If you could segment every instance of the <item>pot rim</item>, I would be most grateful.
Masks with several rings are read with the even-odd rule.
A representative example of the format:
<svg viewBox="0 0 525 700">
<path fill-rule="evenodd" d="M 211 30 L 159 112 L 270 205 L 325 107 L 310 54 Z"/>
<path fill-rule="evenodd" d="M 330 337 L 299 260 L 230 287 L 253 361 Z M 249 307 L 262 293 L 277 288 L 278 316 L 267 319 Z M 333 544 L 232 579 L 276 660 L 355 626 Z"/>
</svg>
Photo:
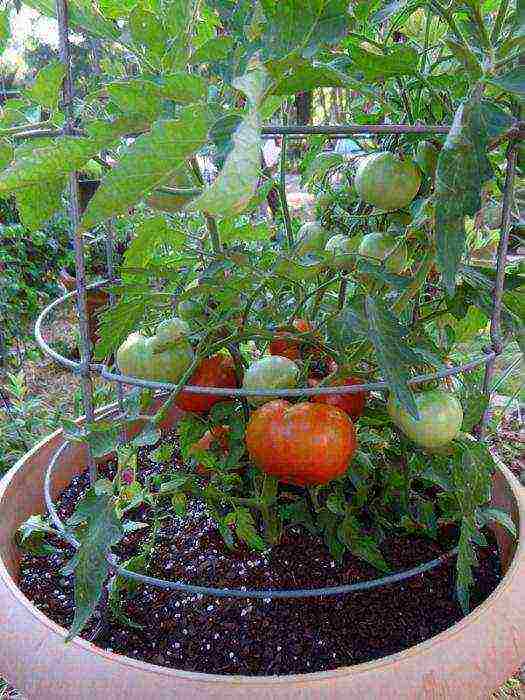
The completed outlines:
<svg viewBox="0 0 525 700">
<path fill-rule="evenodd" d="M 401 662 L 405 659 L 414 655 L 429 652 L 433 647 L 447 642 L 450 638 L 458 635 L 469 625 L 479 619 L 494 602 L 501 597 L 517 575 L 520 559 L 525 559 L 525 492 L 514 475 L 497 456 L 493 455 L 497 468 L 509 486 L 517 506 L 519 521 L 517 546 L 506 573 L 492 593 L 477 607 L 458 622 L 432 637 L 402 651 L 374 660 L 351 666 L 346 666 L 325 671 L 299 674 L 259 676 L 211 674 L 180 670 L 152 664 L 112 652 L 105 651 L 94 644 L 76 636 L 69 644 L 100 656 L 118 665 L 175 679 L 188 680 L 195 682 L 221 684 L 240 684 L 250 686 L 295 684 L 303 682 L 323 682 L 350 674 L 363 673 Z M 65 639 L 68 631 L 53 621 L 41 612 L 20 590 L 0 557 L 0 582 L 6 586 L 12 595 L 24 605 L 35 619 L 53 633 Z M 16 472 L 23 469 L 26 463 L 47 443 L 60 437 L 63 431 L 59 429 L 41 440 L 19 460 L 0 480 L 0 505 Z M 116 410 L 111 404 L 97 411 L 106 417 L 110 409 Z"/>
</svg>

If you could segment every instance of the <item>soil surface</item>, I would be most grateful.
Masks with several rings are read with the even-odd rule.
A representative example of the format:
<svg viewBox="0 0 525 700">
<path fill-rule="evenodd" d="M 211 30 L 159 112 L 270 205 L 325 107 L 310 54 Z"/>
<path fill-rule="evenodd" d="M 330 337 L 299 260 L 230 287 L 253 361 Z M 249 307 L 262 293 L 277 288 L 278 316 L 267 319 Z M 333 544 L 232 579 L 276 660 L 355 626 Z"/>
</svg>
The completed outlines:
<svg viewBox="0 0 525 700">
<path fill-rule="evenodd" d="M 101 607 L 82 634 L 104 649 L 155 664 L 191 671 L 224 674 L 269 675 L 321 671 L 365 662 L 406 649 L 450 627 L 463 617 L 454 593 L 455 560 L 398 584 L 351 594 L 300 599 L 257 600 L 208 597 L 164 590 L 139 584 L 132 590 L 123 590 L 118 608 Z M 299 529 L 288 529 L 282 543 L 263 555 L 244 548 L 229 552 L 201 503 L 191 502 L 186 516 L 163 521 L 146 573 L 152 576 L 202 585 L 272 589 L 311 588 L 345 584 L 379 577 L 375 568 L 347 554 L 341 563 L 333 562 L 322 540 Z M 20 588 L 48 617 L 68 628 L 74 612 L 73 577 L 59 572 L 73 554 L 71 547 L 54 538 L 55 552 L 41 556 L 24 552 L 20 573 Z M 386 538 L 381 550 L 395 572 L 434 559 L 455 544 L 444 536 L 440 542 L 414 537 Z M 494 589 L 501 577 L 496 545 L 492 539 L 490 546 L 481 550 L 471 606 L 478 606 Z M 57 500 L 59 516 L 67 519 L 89 484 L 86 472 L 74 479 Z M 137 553 L 148 535 L 149 527 L 128 534 L 114 550 L 122 562 Z M 143 448 L 139 456 L 139 478 L 175 465 L 176 454 L 169 465 L 159 465 L 147 457 L 152 448 Z M 128 514 L 135 521 L 148 522 L 151 517 L 148 507 L 141 506 Z M 115 465 L 110 462 L 100 470 L 112 478 Z"/>
</svg>

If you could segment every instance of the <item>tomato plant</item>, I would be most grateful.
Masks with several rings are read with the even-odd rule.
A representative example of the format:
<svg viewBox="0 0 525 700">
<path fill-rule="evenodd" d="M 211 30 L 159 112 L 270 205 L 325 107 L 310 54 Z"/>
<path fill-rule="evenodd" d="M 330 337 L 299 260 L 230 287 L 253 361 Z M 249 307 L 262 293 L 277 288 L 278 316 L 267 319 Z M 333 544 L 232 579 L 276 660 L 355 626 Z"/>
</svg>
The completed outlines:
<svg viewBox="0 0 525 700">
<path fill-rule="evenodd" d="M 480 421 L 488 397 L 466 375 L 454 385 L 416 393 L 413 377 L 449 366 L 459 349 L 485 330 L 491 313 L 495 271 L 470 259 L 471 233 L 503 200 L 505 151 L 520 113 L 519 42 L 513 40 L 521 17 L 506 3 L 388 3 L 353 3 L 348 12 L 338 0 L 266 0 L 262 3 L 182 3 L 176 13 L 166 3 L 114 2 L 72 13 L 73 29 L 94 33 L 111 47 L 111 66 L 85 99 L 75 103 L 75 137 L 56 133 L 33 149 L 21 134 L 24 128 L 41 129 L 12 113 L 2 115 L 2 136 L 7 139 L 0 179 L 0 195 L 14 192 L 19 206 L 44 221 L 60 208 L 67 176 L 96 158 L 103 163 L 101 183 L 78 224 L 79 235 L 124 219 L 134 232 L 120 268 L 121 283 L 111 286 L 117 302 L 105 312 L 94 359 L 107 361 L 115 352 L 119 369 L 130 376 L 178 383 L 155 418 L 147 418 L 139 446 L 160 439 L 156 427 L 180 406 L 188 412 L 176 427 L 182 462 L 178 473 L 159 477 L 159 490 L 146 494 L 169 517 L 179 517 L 189 499 L 202 500 L 228 547 L 239 540 L 260 551 L 276 542 L 287 526 L 307 527 L 323 537 L 335 560 L 348 551 L 385 571 L 380 542 L 385 531 L 438 536 L 441 523 L 454 523 L 459 530 L 458 593 L 467 601 L 478 523 L 484 522 L 491 463 L 484 447 L 463 437 Z M 360 126 L 343 145 L 333 129 L 321 130 L 295 149 L 302 196 L 314 201 L 317 221 L 307 223 L 292 203 L 285 170 L 290 154 L 283 136 L 278 167 L 261 160 L 269 123 L 285 123 L 297 91 L 313 90 L 319 114 L 329 89 L 343 93 L 345 120 Z M 522 340 L 524 276 L 516 271 L 506 277 L 501 318 L 501 341 Z M 59 65 L 45 68 L 23 99 L 50 112 L 50 124 L 63 123 L 58 94 L 64 73 Z M 358 393 L 307 399 L 309 386 L 351 383 L 359 375 L 387 390 L 390 398 Z M 209 393 L 191 394 L 183 385 L 235 387 L 242 368 L 244 396 L 227 402 Z M 93 445 L 119 444 L 117 429 L 88 426 L 81 438 Z M 120 522 L 118 480 L 99 502 Z M 144 412 L 145 395 L 127 395 L 128 414 L 119 429 Z M 249 393 L 271 389 L 293 390 L 287 402 Z M 96 589 L 75 621 L 74 633 L 98 601 Z M 100 541 L 99 561 L 113 542 Z M 447 455 L 424 452 L 446 445 Z M 196 449 L 207 478 L 196 469 Z M 175 307 L 184 319 L 172 320 Z M 439 125 L 426 134 L 424 124 Z"/>
</svg>

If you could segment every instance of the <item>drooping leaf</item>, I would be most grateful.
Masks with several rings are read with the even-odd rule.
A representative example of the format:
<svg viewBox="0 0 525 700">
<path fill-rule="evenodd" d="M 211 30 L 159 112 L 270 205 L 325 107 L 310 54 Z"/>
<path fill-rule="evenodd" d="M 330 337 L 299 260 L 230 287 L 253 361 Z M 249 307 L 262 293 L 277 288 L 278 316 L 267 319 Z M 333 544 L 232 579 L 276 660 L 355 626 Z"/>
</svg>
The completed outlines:
<svg viewBox="0 0 525 700">
<path fill-rule="evenodd" d="M 35 184 L 29 187 L 24 187 L 16 192 L 16 200 L 18 209 L 22 223 L 31 231 L 36 231 L 55 213 L 62 207 L 62 195 L 66 185 L 64 177 L 56 180 L 48 180 L 44 183 Z"/>
<path fill-rule="evenodd" d="M 104 179 L 88 206 L 81 223 L 83 229 L 86 230 L 107 219 L 128 210 L 156 187 L 167 183 L 188 157 L 192 155 L 202 146 L 206 139 L 207 125 L 205 115 L 202 109 L 188 107 L 183 110 L 177 120 L 160 120 L 154 124 L 151 131 L 139 137 L 125 151 L 118 164 Z"/>
<path fill-rule="evenodd" d="M 513 122 L 512 116 L 506 111 L 489 100 L 482 100 L 481 105 L 482 120 L 486 125 L 488 139 L 492 139 L 499 136 L 510 128 Z"/>
<path fill-rule="evenodd" d="M 474 579 L 472 571 L 478 562 L 476 554 L 475 546 L 472 540 L 476 532 L 476 529 L 473 523 L 473 517 L 465 518 L 461 521 L 460 537 L 458 547 L 458 553 L 456 563 L 456 588 L 458 599 L 464 614 L 468 614 L 470 606 L 470 590 L 474 583 Z"/>
<path fill-rule="evenodd" d="M 464 217 L 475 214 L 481 208 L 481 187 L 492 175 L 492 170 L 486 154 L 488 138 L 486 124 L 483 118 L 479 99 L 473 98 L 463 102 L 457 111 L 452 126 L 438 160 L 436 175 L 435 230 L 438 265 L 441 271 L 449 295 L 453 297 L 456 281 L 456 274 L 465 250 L 465 236 Z"/>
<path fill-rule="evenodd" d="M 28 99 L 52 110 L 56 109 L 60 97 L 62 84 L 65 74 L 65 69 L 62 63 L 58 61 L 52 61 L 41 69 L 37 75 L 32 86 L 25 91 L 25 95 Z"/>
<path fill-rule="evenodd" d="M 109 565 L 106 558 L 111 546 L 119 542 L 124 534 L 124 529 L 116 514 L 113 497 L 107 494 L 97 494 L 91 488 L 79 503 L 70 524 L 86 523 L 77 535 L 80 541 L 80 546 L 73 561 L 75 576 L 75 613 L 73 622 L 65 641 L 73 639 L 83 628 L 93 613 L 102 593 L 103 586 L 109 571 Z"/>
<path fill-rule="evenodd" d="M 250 110 L 235 132 L 232 139 L 232 147 L 219 174 L 213 184 L 186 208 L 190 211 L 202 211 L 212 216 L 224 218 L 240 213 L 246 208 L 255 193 L 259 177 L 261 161 L 261 142 L 260 117 L 257 108 L 267 82 L 266 71 L 262 68 L 250 71 L 234 82 L 235 86 L 245 92 L 252 106 Z"/>
<path fill-rule="evenodd" d="M 485 507 L 478 510 L 477 516 L 480 526 L 493 522 L 497 523 L 503 527 L 513 538 L 517 538 L 517 528 L 510 514 L 507 512 L 495 507 Z"/>
<path fill-rule="evenodd" d="M 366 82 L 348 74 L 330 65 L 317 62 L 309 63 L 305 61 L 296 61 L 293 69 L 283 76 L 277 76 L 272 92 L 275 95 L 291 95 L 301 91 L 306 91 L 321 87 L 340 87 L 361 92 L 373 99 L 377 99 L 378 95 Z"/>
<path fill-rule="evenodd" d="M 368 562 L 381 571 L 388 572 L 390 569 L 373 537 L 362 532 L 359 522 L 354 515 L 347 513 L 338 528 L 337 533 L 340 540 L 346 545 L 353 555 Z"/>
<path fill-rule="evenodd" d="M 369 335 L 374 347 L 378 364 L 385 380 L 396 397 L 409 413 L 417 419 L 419 415 L 413 394 L 406 382 L 410 379 L 409 371 L 410 367 L 419 363 L 418 358 L 405 342 L 406 330 L 391 313 L 380 299 L 367 296 L 365 300 L 365 311 L 369 326 Z"/>
</svg>

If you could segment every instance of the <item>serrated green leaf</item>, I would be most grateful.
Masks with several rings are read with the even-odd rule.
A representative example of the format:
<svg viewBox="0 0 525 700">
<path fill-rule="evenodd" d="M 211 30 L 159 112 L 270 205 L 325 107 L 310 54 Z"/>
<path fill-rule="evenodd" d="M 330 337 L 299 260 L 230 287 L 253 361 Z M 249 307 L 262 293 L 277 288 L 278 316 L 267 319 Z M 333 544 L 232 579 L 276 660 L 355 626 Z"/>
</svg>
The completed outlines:
<svg viewBox="0 0 525 700">
<path fill-rule="evenodd" d="M 118 106 L 124 113 L 143 116 L 147 121 L 153 121 L 160 116 L 162 109 L 162 101 L 159 88 L 157 84 L 147 80 L 136 79 L 124 82 L 114 83 L 109 83 L 103 88 L 108 95 L 111 102 Z"/>
<path fill-rule="evenodd" d="M 349 69 L 353 74 L 360 75 L 367 81 L 382 81 L 394 77 L 413 74 L 417 71 L 418 61 L 418 54 L 414 48 L 406 45 L 402 46 L 396 46 L 387 53 L 382 55 L 374 53 L 356 45 L 350 45 L 347 50 L 351 60 Z"/>
<path fill-rule="evenodd" d="M 65 74 L 65 69 L 62 63 L 58 61 L 53 61 L 42 68 L 37 75 L 32 86 L 25 90 L 25 95 L 28 99 L 52 110 L 56 109 L 60 97 L 62 84 Z"/>
<path fill-rule="evenodd" d="M 80 546 L 74 558 L 75 586 L 75 613 L 73 622 L 65 641 L 71 641 L 83 628 L 93 613 L 102 593 L 103 586 L 109 572 L 109 565 L 106 558 L 111 546 L 119 542 L 125 533 L 121 523 L 116 515 L 113 498 L 107 494 L 97 495 L 90 489 L 76 507 L 74 517 L 69 520 L 71 524 L 87 523 L 77 534 L 80 541 Z"/>
<path fill-rule="evenodd" d="M 419 415 L 413 394 L 406 382 L 410 377 L 409 370 L 412 365 L 418 365 L 418 358 L 404 341 L 406 330 L 390 312 L 380 299 L 367 296 L 365 300 L 365 311 L 369 326 L 369 336 L 374 346 L 377 361 L 386 382 L 398 400 L 414 418 L 418 419 Z"/>
<path fill-rule="evenodd" d="M 253 240 L 268 240 L 270 236 L 270 229 L 267 222 L 261 222 L 257 224 L 250 224 L 236 225 L 236 219 L 223 219 L 218 225 L 221 241 L 227 243 L 236 240 L 252 241 Z"/>
<path fill-rule="evenodd" d="M 188 103 L 197 102 L 206 98 L 208 89 L 208 81 L 201 76 L 190 74 L 183 72 L 174 72 L 165 76 L 161 85 L 162 89 L 162 93 L 164 97 L 180 102 Z"/>
<path fill-rule="evenodd" d="M 178 119 L 157 121 L 150 132 L 137 138 L 133 144 L 127 148 L 117 165 L 104 179 L 88 206 L 81 223 L 82 229 L 87 230 L 107 219 L 125 212 L 143 198 L 146 193 L 151 192 L 154 188 L 167 183 L 181 167 L 186 159 L 195 153 L 206 142 L 207 124 L 203 110 L 187 106 L 181 113 Z"/>
<path fill-rule="evenodd" d="M 465 248 L 465 236 L 464 217 L 475 214 L 481 208 L 481 186 L 492 177 L 492 169 L 487 156 L 487 130 L 478 99 L 474 98 L 462 103 L 457 112 L 443 148 L 440 152 L 436 173 L 435 232 L 438 265 L 441 271 L 449 295 L 453 296 L 456 283 L 456 276 Z"/>
<path fill-rule="evenodd" d="M 160 59 L 165 54 L 169 37 L 161 21 L 157 15 L 145 7 L 143 3 L 138 3 L 129 16 L 129 27 L 133 41 L 138 47 L 142 47 L 150 54 Z"/>
<path fill-rule="evenodd" d="M 447 46 L 459 62 L 467 71 L 474 80 L 479 78 L 482 74 L 483 70 L 475 54 L 464 42 L 460 42 L 449 36 L 445 41 L 446 46 Z"/>
<path fill-rule="evenodd" d="M 62 207 L 62 196 L 67 182 L 64 178 L 56 180 L 49 180 L 42 184 L 35 185 L 21 189 L 16 192 L 16 201 L 21 220 L 25 227 L 32 231 L 38 230 L 54 214 Z"/>
<path fill-rule="evenodd" d="M 238 538 L 245 543 L 251 548 L 257 551 L 264 551 L 268 547 L 257 531 L 253 517 L 249 510 L 245 508 L 237 508 L 234 512 L 235 532 Z"/>
</svg>

